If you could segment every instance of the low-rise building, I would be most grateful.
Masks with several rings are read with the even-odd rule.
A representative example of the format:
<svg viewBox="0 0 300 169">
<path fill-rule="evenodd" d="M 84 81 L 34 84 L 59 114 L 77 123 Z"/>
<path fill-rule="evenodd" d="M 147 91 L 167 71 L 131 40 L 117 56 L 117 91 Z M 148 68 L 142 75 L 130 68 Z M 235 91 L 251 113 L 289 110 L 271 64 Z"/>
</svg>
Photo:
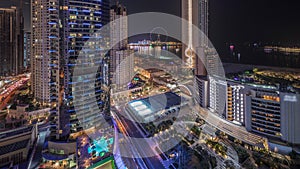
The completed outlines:
<svg viewBox="0 0 300 169">
<path fill-rule="evenodd" d="M 172 118 L 173 117 L 177 117 L 179 111 L 181 107 L 187 105 L 187 100 L 181 97 L 176 94 L 171 92 L 167 92 L 167 93 L 157 95 L 142 99 L 129 102 L 129 103 L 126 109 L 128 111 L 133 115 L 134 115 L 137 121 L 141 123 L 145 123 L 162 121 L 164 120 L 168 117 Z"/>
<path fill-rule="evenodd" d="M 24 127 L 7 131 L 3 132 L 0 133 L 0 168 L 2 167 L 9 166 L 13 166 L 24 162 L 29 159 L 28 158 L 30 150 L 34 144 L 35 141 L 37 137 L 37 130 L 36 126 L 26 126 L 28 127 Z"/>
</svg>

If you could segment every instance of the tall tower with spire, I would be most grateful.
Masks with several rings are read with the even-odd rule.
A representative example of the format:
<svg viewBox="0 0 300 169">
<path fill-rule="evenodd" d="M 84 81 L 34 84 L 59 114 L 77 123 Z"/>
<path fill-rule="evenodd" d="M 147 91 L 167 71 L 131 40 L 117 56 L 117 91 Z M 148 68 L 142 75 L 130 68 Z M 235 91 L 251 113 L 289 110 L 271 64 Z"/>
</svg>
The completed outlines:
<svg viewBox="0 0 300 169">
<path fill-rule="evenodd" d="M 205 48 L 208 47 L 208 37 L 207 39 L 208 33 L 208 0 L 182 0 L 182 18 L 186 20 L 187 24 L 182 23 L 182 38 L 183 42 L 189 42 L 182 45 L 182 58 L 186 67 L 194 70 L 195 75 L 207 75 L 204 65 L 205 60 L 200 60 L 199 57 L 206 58 L 202 56 L 196 56 L 196 52 L 204 55 Z M 195 38 L 196 33 L 193 29 L 193 25 L 197 27 L 202 31 L 204 36 L 201 35 L 201 39 Z"/>
</svg>

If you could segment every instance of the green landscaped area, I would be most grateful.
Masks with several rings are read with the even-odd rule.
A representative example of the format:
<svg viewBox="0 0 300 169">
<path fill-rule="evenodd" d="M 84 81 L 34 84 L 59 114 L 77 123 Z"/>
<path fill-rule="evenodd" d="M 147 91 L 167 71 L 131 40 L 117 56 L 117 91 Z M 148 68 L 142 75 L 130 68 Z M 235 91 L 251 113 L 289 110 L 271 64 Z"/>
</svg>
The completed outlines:
<svg viewBox="0 0 300 169">
<path fill-rule="evenodd" d="M 114 162 L 114 161 L 113 157 L 108 157 L 110 158 L 107 158 L 89 167 L 88 169 L 116 169 Z"/>
<path fill-rule="evenodd" d="M 215 152 L 222 155 L 223 156 L 225 156 L 227 152 L 227 147 L 222 144 L 219 143 L 211 140 L 207 140 L 206 143 L 209 147 L 212 147 Z"/>
</svg>

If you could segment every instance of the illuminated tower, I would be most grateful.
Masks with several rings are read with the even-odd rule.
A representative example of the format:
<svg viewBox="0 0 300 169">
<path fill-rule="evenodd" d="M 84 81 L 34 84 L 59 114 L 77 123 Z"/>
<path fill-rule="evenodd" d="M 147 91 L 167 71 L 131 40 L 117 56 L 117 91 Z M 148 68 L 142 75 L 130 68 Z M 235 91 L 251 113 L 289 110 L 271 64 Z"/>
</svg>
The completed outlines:
<svg viewBox="0 0 300 169">
<path fill-rule="evenodd" d="M 108 71 L 108 65 L 104 59 L 100 59 L 96 56 L 102 55 L 101 49 L 99 49 L 102 37 L 98 32 L 101 28 L 109 22 L 109 0 L 84 0 L 59 0 L 60 11 L 59 16 L 61 21 L 60 26 L 60 44 L 59 70 L 52 69 L 51 76 L 54 81 L 50 81 L 55 87 L 54 93 L 51 93 L 51 97 L 54 99 L 54 103 L 58 103 L 55 108 L 57 121 L 58 124 L 56 130 L 53 134 L 57 138 L 63 138 L 72 137 L 82 130 L 90 128 L 99 123 L 97 117 L 106 110 L 108 103 L 107 97 L 105 97 L 108 83 L 106 76 Z M 97 65 L 100 68 L 95 78 L 93 73 L 87 69 L 93 65 Z M 87 97 L 94 95 L 99 105 L 91 105 L 95 103 L 87 101 Z M 76 98 L 76 101 L 82 103 L 76 107 L 76 108 L 81 110 L 83 109 L 86 111 L 77 111 L 76 112 L 74 103 Z M 76 74 L 74 73 L 75 67 L 80 67 L 84 71 Z"/>
<path fill-rule="evenodd" d="M 32 55 L 31 62 L 31 73 L 32 71 L 31 80 L 31 88 L 34 95 L 35 100 L 43 104 L 50 104 L 50 86 L 49 83 L 51 81 L 50 77 L 51 73 L 50 69 L 54 70 L 54 69 L 58 70 L 59 45 L 59 14 L 58 10 L 59 8 L 58 3 L 54 0 L 36 0 L 32 2 L 31 13 L 32 19 L 31 30 L 32 28 L 31 41 L 32 45 L 31 46 Z M 52 93 L 54 89 L 51 89 Z"/>
<path fill-rule="evenodd" d="M 131 79 L 134 75 L 134 63 L 132 54 L 135 52 L 132 50 L 128 49 L 128 24 L 127 11 L 125 7 L 118 3 L 112 6 L 110 10 L 110 19 L 111 23 L 110 28 L 110 36 L 111 34 L 110 42 L 112 46 L 110 53 L 110 71 L 112 79 L 112 83 L 116 85 L 117 89 L 126 88 Z"/>
<path fill-rule="evenodd" d="M 182 58 L 187 68 L 193 69 L 196 75 L 206 75 L 206 71 L 203 62 L 204 60 L 202 61 L 196 57 L 196 51 L 202 55 L 205 55 L 205 50 L 208 46 L 208 37 L 207 39 L 208 33 L 208 0 L 182 0 L 182 18 L 188 21 L 188 23 L 182 25 L 182 42 L 188 42 L 188 44 L 183 44 L 182 47 L 183 48 L 182 53 Z M 203 33 L 199 35 L 193 29 L 193 25 L 199 28 Z M 193 38 L 196 36 L 202 38 Z M 203 56 L 197 56 L 199 57 L 206 58 Z M 206 37 L 202 36 L 205 35 Z"/>
<path fill-rule="evenodd" d="M 47 139 L 47 146 L 43 151 L 43 157 L 45 161 L 59 161 L 70 165 L 76 162 L 75 156 L 76 152 L 76 138 L 82 134 L 85 130 L 95 128 L 102 124 L 101 120 L 105 113 L 109 112 L 109 104 L 108 95 L 109 91 L 108 70 L 108 64 L 102 47 L 100 48 L 105 36 L 100 35 L 99 30 L 109 22 L 109 0 L 32 0 L 32 34 L 33 50 L 32 50 L 34 61 L 32 65 L 33 69 L 33 77 L 41 79 L 44 77 L 43 82 L 47 85 L 49 94 L 50 110 L 49 120 L 50 124 L 50 133 Z M 82 67 L 81 72 L 75 74 L 75 68 Z M 97 67 L 98 71 L 94 72 L 90 71 L 92 67 Z M 94 100 L 90 99 L 92 96 Z"/>
</svg>

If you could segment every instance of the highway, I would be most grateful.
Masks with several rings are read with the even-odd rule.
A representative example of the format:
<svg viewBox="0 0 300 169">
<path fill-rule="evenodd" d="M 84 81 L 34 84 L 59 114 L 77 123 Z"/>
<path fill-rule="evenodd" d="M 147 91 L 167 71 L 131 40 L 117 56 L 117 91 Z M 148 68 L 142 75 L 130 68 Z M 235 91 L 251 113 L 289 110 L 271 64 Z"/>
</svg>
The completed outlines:
<svg viewBox="0 0 300 169">
<path fill-rule="evenodd" d="M 117 108 L 112 108 L 112 111 L 114 111 L 120 131 L 125 135 L 124 139 L 128 142 L 122 146 L 122 144 L 118 145 L 120 146 L 120 150 L 121 156 L 123 152 L 126 156 L 132 153 L 132 157 L 135 158 L 135 159 L 137 163 L 140 168 L 159 169 L 165 169 L 166 167 L 162 164 L 160 155 L 154 150 L 154 146 L 153 149 L 146 141 L 142 141 L 139 139 L 145 138 L 145 136 L 137 126 L 134 121 L 128 119 L 121 115 L 121 114 L 126 112 L 125 111 L 121 111 L 116 109 Z M 152 155 L 156 154 L 156 156 Z"/>
<path fill-rule="evenodd" d="M 261 148 L 265 148 L 263 146 L 267 143 L 267 139 L 263 137 L 253 134 L 249 132 L 243 127 L 238 126 L 229 122 L 213 113 L 208 110 L 202 108 L 198 105 L 196 104 L 194 107 L 195 110 L 202 119 L 203 119 L 208 123 L 219 130 L 229 135 L 246 143 L 253 146 L 257 146 Z"/>
<path fill-rule="evenodd" d="M 9 83 L 8 84 L 3 86 L 0 90 L 0 110 L 4 109 L 7 105 L 11 98 L 14 94 L 16 90 L 17 90 L 25 84 L 26 84 L 29 79 L 30 78 L 25 77 L 21 77 L 17 80 L 15 80 Z"/>
<path fill-rule="evenodd" d="M 201 108 L 198 104 L 191 104 L 193 114 L 203 119 L 209 124 L 221 131 L 252 146 L 256 146 L 262 148 L 266 148 L 267 139 L 251 133 L 247 131 L 244 127 L 238 126 L 229 122 L 210 111 L 211 110 Z M 131 117 L 124 109 L 126 103 L 118 103 L 116 113 L 123 127 L 120 129 L 125 130 L 129 137 L 138 138 L 142 138 L 146 137 Z M 155 152 L 153 144 L 142 145 L 138 142 L 136 142 L 136 139 L 129 138 L 131 143 L 137 150 L 134 151 L 141 157 L 149 157 L 149 154 L 159 154 Z M 150 158 L 143 159 L 144 163 L 146 164 L 148 168 L 156 168 L 158 169 L 162 168 L 166 168 L 159 158 L 162 158 L 158 155 Z M 160 164 L 157 166 L 152 166 L 155 165 Z M 183 95 L 188 98 L 190 97 Z"/>
</svg>

